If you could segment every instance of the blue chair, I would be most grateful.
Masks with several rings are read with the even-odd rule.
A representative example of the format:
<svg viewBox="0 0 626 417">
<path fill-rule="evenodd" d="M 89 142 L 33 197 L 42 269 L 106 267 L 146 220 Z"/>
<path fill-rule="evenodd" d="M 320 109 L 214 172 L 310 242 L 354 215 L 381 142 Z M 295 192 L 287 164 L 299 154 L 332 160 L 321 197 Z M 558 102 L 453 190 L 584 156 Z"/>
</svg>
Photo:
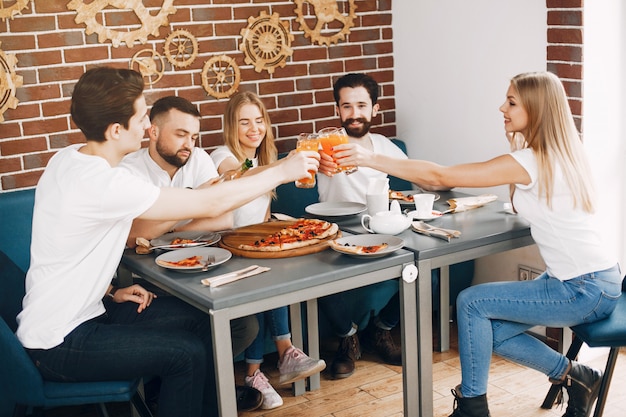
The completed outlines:
<svg viewBox="0 0 626 417">
<path fill-rule="evenodd" d="M 575 360 L 584 342 L 591 347 L 606 347 L 610 348 L 608 357 L 604 372 L 594 413 L 594 417 L 600 417 L 603 413 L 610 384 L 619 352 L 620 347 L 626 347 L 626 277 L 622 283 L 622 294 L 614 311 L 608 318 L 592 323 L 575 326 L 570 329 L 574 332 L 574 337 L 566 355 L 571 360 Z M 553 405 L 560 391 L 560 386 L 554 384 L 550 389 L 541 407 L 545 409 L 550 409 Z"/>
<path fill-rule="evenodd" d="M 131 402 L 141 417 L 153 417 L 137 389 L 141 379 L 128 381 L 84 382 L 72 383 L 45 381 L 19 341 L 14 333 L 17 327 L 15 318 L 21 309 L 21 302 L 25 292 L 24 286 L 25 274 L 6 254 L 0 251 L 0 281 L 2 288 L 0 292 L 0 359 L 2 363 L 0 375 L 0 415 L 8 415 L 9 409 L 13 407 L 13 416 L 25 416 L 29 408 L 35 409 L 88 404 L 97 404 L 99 416 L 108 416 L 105 403 L 110 402 Z"/>
</svg>

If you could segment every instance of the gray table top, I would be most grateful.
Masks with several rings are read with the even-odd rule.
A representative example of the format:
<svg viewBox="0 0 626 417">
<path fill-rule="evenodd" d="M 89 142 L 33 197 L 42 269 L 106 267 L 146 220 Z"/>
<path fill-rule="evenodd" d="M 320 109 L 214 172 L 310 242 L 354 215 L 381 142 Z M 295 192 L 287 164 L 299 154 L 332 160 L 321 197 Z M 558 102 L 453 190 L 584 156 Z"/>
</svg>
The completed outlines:
<svg viewBox="0 0 626 417">
<path fill-rule="evenodd" d="M 338 280 L 387 268 L 414 262 L 414 254 L 404 249 L 400 249 L 384 257 L 378 258 L 357 258 L 328 250 L 299 257 L 272 259 L 256 259 L 233 256 L 229 261 L 206 272 L 192 273 L 175 272 L 156 265 L 154 261 L 155 255 L 136 255 L 133 250 L 126 250 L 122 259 L 122 264 L 132 271 L 155 282 L 166 289 L 174 290 L 200 305 L 213 309 L 221 309 L 263 299 L 267 297 L 279 295 L 314 287 Z M 238 270 L 254 264 L 270 267 L 271 271 L 214 288 L 201 285 L 201 279 Z"/>
</svg>

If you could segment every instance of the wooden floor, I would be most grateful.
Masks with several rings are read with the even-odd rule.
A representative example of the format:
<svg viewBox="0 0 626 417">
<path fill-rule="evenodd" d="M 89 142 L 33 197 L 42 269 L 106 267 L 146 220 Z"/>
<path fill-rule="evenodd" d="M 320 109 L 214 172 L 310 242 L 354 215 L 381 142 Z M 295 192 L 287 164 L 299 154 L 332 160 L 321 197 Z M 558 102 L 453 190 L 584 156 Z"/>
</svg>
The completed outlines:
<svg viewBox="0 0 626 417">
<path fill-rule="evenodd" d="M 322 374 L 321 389 L 294 398 L 289 388 L 277 389 L 284 400 L 284 405 L 278 409 L 239 413 L 241 417 L 403 417 L 403 400 L 401 367 L 391 366 L 380 363 L 374 354 L 366 354 L 357 363 L 357 369 L 352 377 L 341 380 L 331 380 L 326 373 Z M 495 417 L 554 417 L 563 415 L 565 409 L 542 410 L 540 406 L 549 387 L 549 383 L 544 375 L 494 356 L 491 366 L 488 398 L 491 415 Z M 434 353 L 434 372 L 434 417 L 448 416 L 452 412 L 453 399 L 449 390 L 460 382 L 460 364 L 456 344 L 453 336 L 451 351 L 444 353 Z M 623 417 L 626 394 L 623 388 L 626 384 L 626 350 L 621 350 L 613 378 L 607 406 L 604 413 L 604 417 Z M 91 408 L 75 407 L 47 411 L 46 417 L 91 417 L 96 415 Z M 276 358 L 270 355 L 266 359 L 263 369 L 272 382 L 278 378 L 275 368 Z M 111 404 L 108 409 L 111 417 L 130 417 L 127 405 Z M 603 351 L 600 355 L 585 362 L 603 370 L 607 356 Z M 244 371 L 243 365 L 239 363 L 235 365 L 237 382 L 242 384 Z M 331 350 L 323 349 L 322 357 L 330 363 L 333 354 Z"/>
</svg>

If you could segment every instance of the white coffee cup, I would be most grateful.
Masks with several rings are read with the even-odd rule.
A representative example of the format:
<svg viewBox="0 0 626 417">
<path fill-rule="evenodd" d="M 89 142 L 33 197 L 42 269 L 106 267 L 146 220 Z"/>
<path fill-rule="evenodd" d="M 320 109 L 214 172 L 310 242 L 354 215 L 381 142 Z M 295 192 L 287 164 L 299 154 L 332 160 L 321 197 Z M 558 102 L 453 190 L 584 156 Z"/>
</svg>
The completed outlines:
<svg viewBox="0 0 626 417">
<path fill-rule="evenodd" d="M 433 206 L 435 198 L 435 194 L 427 193 L 421 193 L 419 194 L 414 194 L 413 196 L 415 207 L 416 212 L 416 216 L 420 218 L 427 218 L 432 217 Z"/>
<path fill-rule="evenodd" d="M 366 201 L 368 214 L 372 216 L 376 215 L 376 213 L 389 210 L 389 197 L 387 192 L 383 192 L 385 193 L 366 194 Z"/>
</svg>

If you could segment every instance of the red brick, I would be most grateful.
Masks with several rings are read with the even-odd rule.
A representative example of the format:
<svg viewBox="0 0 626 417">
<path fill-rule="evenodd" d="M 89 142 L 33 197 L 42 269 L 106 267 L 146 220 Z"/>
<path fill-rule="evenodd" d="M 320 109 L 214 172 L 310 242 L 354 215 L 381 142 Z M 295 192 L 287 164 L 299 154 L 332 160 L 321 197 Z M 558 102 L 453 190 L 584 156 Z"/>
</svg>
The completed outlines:
<svg viewBox="0 0 626 417">
<path fill-rule="evenodd" d="M 302 94 L 295 94 L 283 95 L 279 96 L 278 103 L 279 108 L 282 108 L 296 106 L 302 106 L 309 105 L 313 104 L 313 96 L 309 93 L 304 93 Z"/>
<path fill-rule="evenodd" d="M 187 23 L 179 29 L 184 29 L 188 31 L 194 35 L 197 39 L 199 43 L 202 43 L 197 38 L 206 37 L 211 37 L 215 36 L 214 29 L 214 25 L 207 22 L 202 22 L 198 23 Z M 204 49 L 199 49 L 202 51 Z"/>
<path fill-rule="evenodd" d="M 576 62 L 583 63 L 583 46 L 552 45 L 548 45 L 547 50 L 547 61 L 563 61 Z"/>
<path fill-rule="evenodd" d="M 381 13 L 377 14 L 364 15 L 361 17 L 362 25 L 363 27 L 370 26 L 391 26 L 392 15 L 389 13 Z"/>
<path fill-rule="evenodd" d="M 570 97 L 582 98 L 583 86 L 583 82 L 581 81 L 574 81 L 562 80 L 567 96 Z"/>
<path fill-rule="evenodd" d="M 381 32 L 380 28 L 367 28 L 361 29 L 352 30 L 348 36 L 349 42 L 359 42 L 376 41 L 381 39 Z"/>
<path fill-rule="evenodd" d="M 304 121 L 293 124 L 286 124 L 278 126 L 278 132 L 277 137 L 282 138 L 280 139 L 295 138 L 299 133 L 306 132 L 313 132 L 314 130 L 313 124 L 307 121 Z"/>
<path fill-rule="evenodd" d="M 393 53 L 393 42 L 380 42 L 382 43 L 367 44 L 363 45 L 363 55 L 372 55 L 389 54 Z"/>
<path fill-rule="evenodd" d="M 22 53 L 16 54 L 18 61 L 18 67 L 35 67 L 58 64 L 62 62 L 61 59 L 61 50 L 48 50 L 46 51 L 30 51 L 27 53 Z"/>
<path fill-rule="evenodd" d="M 38 14 L 46 13 L 44 14 L 53 13 L 64 13 L 68 11 L 66 5 L 67 3 L 63 1 L 41 1 L 36 3 L 36 10 Z"/>
<path fill-rule="evenodd" d="M 201 138 L 201 147 L 205 148 L 218 146 L 223 145 L 223 136 L 221 132 L 219 133 L 215 133 L 203 134 Z"/>
<path fill-rule="evenodd" d="M 40 117 L 41 116 L 38 104 L 31 104 L 27 102 L 19 103 L 16 109 L 7 109 L 3 115 L 5 122 L 2 122 L 2 129 L 4 129 L 7 121 L 17 120 L 36 117 Z"/>
<path fill-rule="evenodd" d="M 546 0 L 546 5 L 548 9 L 553 8 L 578 8 L 583 7 L 584 0 Z"/>
<path fill-rule="evenodd" d="M 362 49 L 361 45 L 347 44 L 341 44 L 331 47 L 328 52 L 329 59 L 334 60 L 340 60 L 346 57 L 360 56 L 362 53 Z"/>
<path fill-rule="evenodd" d="M 273 125 L 281 124 L 286 123 L 295 122 L 299 120 L 299 114 L 298 110 L 294 109 L 281 109 L 277 111 L 273 111 L 269 112 L 270 118 Z"/>
<path fill-rule="evenodd" d="M 47 85 L 38 85 L 24 86 L 16 90 L 16 96 L 20 102 L 24 102 L 51 99 L 56 99 L 61 97 L 58 85 L 49 84 Z"/>
<path fill-rule="evenodd" d="M 12 20 L 10 25 L 11 29 L 11 32 L 27 32 L 50 31 L 56 30 L 55 17 L 51 16 L 38 15 L 36 16 L 32 15 L 30 16 L 21 16 Z"/>
<path fill-rule="evenodd" d="M 375 132 L 383 135 L 389 138 L 393 138 L 397 136 L 397 132 L 396 127 L 395 125 L 391 125 L 387 126 L 379 126 L 375 128 L 371 129 Z"/>
<path fill-rule="evenodd" d="M 22 170 L 21 158 L 17 157 L 11 157 L 9 158 L 0 158 L 0 173 L 15 172 Z"/>
<path fill-rule="evenodd" d="M 40 82 L 44 83 L 66 81 L 77 81 L 84 72 L 82 66 L 75 65 L 77 66 L 63 66 L 40 68 L 39 71 L 39 78 Z"/>
<path fill-rule="evenodd" d="M 68 49 L 64 50 L 65 61 L 69 63 L 85 62 L 109 59 L 108 47 L 103 45 L 101 46 L 85 47 L 78 49 Z"/>
<path fill-rule="evenodd" d="M 241 6 L 234 8 L 233 13 L 234 15 L 233 20 L 240 20 L 245 19 L 246 21 L 249 17 L 253 17 L 256 19 L 260 15 L 262 11 L 266 12 L 269 17 L 272 13 L 267 6 L 249 6 Z M 243 26 L 247 26 L 247 22 L 246 24 Z"/>
<path fill-rule="evenodd" d="M 383 69 L 387 68 L 388 69 L 394 69 L 394 59 L 393 55 L 387 55 L 389 56 L 384 56 L 378 57 L 378 68 Z"/>
<path fill-rule="evenodd" d="M 577 115 L 582 115 L 582 101 L 578 99 L 570 99 L 568 100 L 572 114 Z"/>
<path fill-rule="evenodd" d="M 40 153 L 29 155 L 24 155 L 24 169 L 28 170 L 40 168 L 45 168 L 47 165 L 50 159 L 56 152 L 46 152 L 44 153 Z"/>
<path fill-rule="evenodd" d="M 344 69 L 343 62 L 333 61 L 327 62 L 321 62 L 311 66 L 309 71 L 310 75 L 316 75 L 334 73 L 341 73 L 345 72 Z"/>
<path fill-rule="evenodd" d="M 51 149 L 59 149 L 63 148 L 72 144 L 83 143 L 86 141 L 83 135 L 80 131 L 74 131 L 69 133 L 51 134 L 50 137 L 50 145 Z"/>
<path fill-rule="evenodd" d="M 238 49 L 238 40 L 231 38 L 225 38 L 221 39 L 214 39 L 198 42 L 199 49 L 205 53 L 209 53 L 217 55 L 221 55 L 224 54 L 224 51 L 232 51 Z M 234 54 L 229 52 L 225 54 L 233 58 Z M 208 57 L 205 61 L 207 61 L 212 57 Z M 239 55 L 240 51 L 235 54 Z"/>
<path fill-rule="evenodd" d="M 15 189 L 32 187 L 36 186 L 40 178 L 43 173 L 43 170 L 36 171 L 32 171 L 16 174 L 3 176 L 1 179 L 2 185 L 2 190 L 11 190 Z"/>
<path fill-rule="evenodd" d="M 377 60 L 375 57 L 365 58 L 359 58 L 351 60 L 347 59 L 345 61 L 345 68 L 346 72 L 368 72 L 377 68 Z"/>
<path fill-rule="evenodd" d="M 42 34 L 37 35 L 38 43 L 39 48 L 61 48 L 69 46 L 73 46 L 82 45 L 83 41 L 83 38 L 81 33 L 74 31 L 67 31 L 63 32 L 59 32 Z"/>
<path fill-rule="evenodd" d="M 66 115 L 70 113 L 70 107 L 71 101 L 69 98 L 61 101 L 47 102 L 42 103 L 42 111 L 44 117 L 51 117 L 55 116 Z"/>
<path fill-rule="evenodd" d="M 233 12 L 231 7 L 212 7 L 195 7 L 192 12 L 192 17 L 193 21 L 202 22 L 231 21 L 233 17 Z"/>
<path fill-rule="evenodd" d="M 231 22 L 223 22 L 225 23 L 219 22 L 214 24 L 214 30 L 216 36 L 240 36 L 241 32 L 243 28 L 247 27 L 247 22 L 235 22 L 229 21 Z"/>
<path fill-rule="evenodd" d="M 23 122 L 24 134 L 29 136 L 33 135 L 48 134 L 56 132 L 60 132 L 64 131 L 68 129 L 68 118 L 66 117 L 48 118 L 43 120 L 33 121 L 27 121 Z"/>
<path fill-rule="evenodd" d="M 582 44 L 583 36 L 582 28 L 578 29 L 549 28 L 548 27 L 547 34 L 547 39 L 548 43 L 561 43 L 578 44 Z"/>
<path fill-rule="evenodd" d="M 557 75 L 561 78 L 573 79 L 580 80 L 582 79 L 582 73 L 583 67 L 579 64 L 567 64 L 547 62 L 547 70 Z"/>
<path fill-rule="evenodd" d="M 8 122 L 7 115 L 8 112 L 4 114 L 5 120 L 1 125 L 0 134 L 0 139 L 15 138 L 21 136 L 21 131 L 19 123 L 14 123 Z"/>
<path fill-rule="evenodd" d="M 327 55 L 326 48 L 321 48 L 318 46 L 312 46 L 307 48 L 295 49 L 291 58 L 292 58 L 293 62 L 311 61 L 316 60 L 326 59 Z"/>
<path fill-rule="evenodd" d="M 392 40 L 393 38 L 393 29 L 390 27 L 386 27 L 388 28 L 382 28 L 382 39 L 387 40 Z"/>
<path fill-rule="evenodd" d="M 317 90 L 327 88 L 332 88 L 332 80 L 327 76 L 320 77 L 311 77 L 301 78 L 296 80 L 296 89 L 300 91 L 311 90 Z"/>
<path fill-rule="evenodd" d="M 582 10 L 562 10 L 552 11 L 548 10 L 547 15 L 547 22 L 549 26 L 582 26 L 583 22 L 583 17 Z"/>
<path fill-rule="evenodd" d="M 21 50 L 34 49 L 36 44 L 35 40 L 35 36 L 28 34 L 22 34 L 16 35 L 12 34 L 2 33 L 2 37 L 0 40 L 2 42 L 0 46 L 5 53 L 10 54 L 10 50 Z"/>
<path fill-rule="evenodd" d="M 48 149 L 48 145 L 45 137 L 36 137 L 34 138 L 30 138 L 14 140 L 8 140 L 0 143 L 0 155 L 6 156 L 11 155 L 18 155 L 22 153 L 36 152 L 41 151 Z"/>
<path fill-rule="evenodd" d="M 335 107 L 334 103 L 326 103 L 322 104 L 309 107 L 305 107 L 301 108 L 301 115 L 303 119 L 308 120 L 313 120 L 317 119 L 330 118 L 336 116 Z"/>
</svg>

